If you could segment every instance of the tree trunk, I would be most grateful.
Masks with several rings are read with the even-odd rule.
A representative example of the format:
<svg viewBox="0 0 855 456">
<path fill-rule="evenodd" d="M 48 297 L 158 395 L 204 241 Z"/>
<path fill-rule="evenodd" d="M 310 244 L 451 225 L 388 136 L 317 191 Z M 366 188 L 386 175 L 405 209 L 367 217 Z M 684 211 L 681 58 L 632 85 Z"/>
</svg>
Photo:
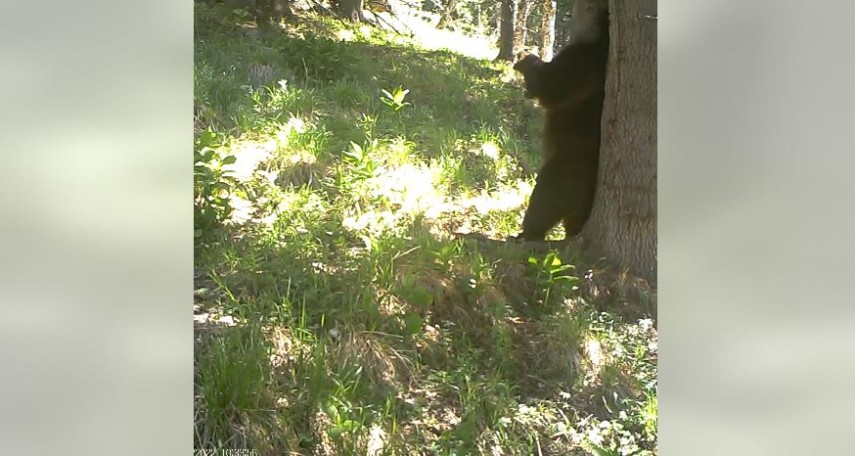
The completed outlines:
<svg viewBox="0 0 855 456">
<path fill-rule="evenodd" d="M 363 12 L 364 4 L 363 6 L 364 0 L 340 0 L 339 3 L 340 13 L 342 17 L 354 22 L 365 22 L 365 18 Z"/>
<path fill-rule="evenodd" d="M 514 57 L 514 30 L 516 21 L 517 7 L 518 0 L 502 0 L 501 5 L 501 21 L 499 43 L 499 53 L 496 59 L 501 60 L 512 61 Z"/>
<path fill-rule="evenodd" d="M 652 282 L 656 282 L 657 266 L 657 148 L 657 22 L 653 19 L 640 17 L 651 13 L 642 9 L 642 0 L 613 0 L 611 4 L 611 44 L 603 116 L 602 140 L 597 192 L 591 216 L 581 234 L 591 250 L 627 268 L 634 274 Z"/>
<path fill-rule="evenodd" d="M 542 0 L 542 7 L 541 27 L 540 54 L 541 59 L 545 61 L 551 61 L 553 57 L 553 53 L 555 41 L 555 29 L 556 9 L 557 7 L 556 0 Z"/>
<path fill-rule="evenodd" d="M 528 30 L 527 25 L 529 15 L 531 10 L 532 2 L 531 0 L 518 0 L 517 8 L 517 12 L 515 20 L 514 32 L 513 55 L 515 56 L 524 49 L 527 38 L 527 34 Z"/>
<path fill-rule="evenodd" d="M 293 14 L 289 0 L 255 0 L 256 10 L 257 10 L 260 21 L 265 24 L 272 19 L 278 21 L 284 18 L 293 18 Z"/>
</svg>

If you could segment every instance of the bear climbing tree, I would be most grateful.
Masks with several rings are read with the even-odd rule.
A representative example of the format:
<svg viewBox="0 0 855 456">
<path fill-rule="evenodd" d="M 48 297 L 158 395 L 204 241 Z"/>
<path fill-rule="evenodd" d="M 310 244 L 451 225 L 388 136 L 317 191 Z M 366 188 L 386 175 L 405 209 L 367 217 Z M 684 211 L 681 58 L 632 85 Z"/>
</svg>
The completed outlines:
<svg viewBox="0 0 855 456">
<path fill-rule="evenodd" d="M 546 112 L 542 143 L 543 162 L 524 217 L 522 231 L 517 238 L 528 240 L 543 240 L 549 231 L 560 221 L 568 238 L 577 235 L 582 229 L 591 211 L 596 187 L 601 131 L 601 121 L 609 44 L 608 0 L 578 0 L 574 6 L 575 27 L 569 44 L 551 62 L 544 62 L 532 54 L 519 61 L 514 68 L 525 76 L 526 98 L 537 98 Z"/>
</svg>

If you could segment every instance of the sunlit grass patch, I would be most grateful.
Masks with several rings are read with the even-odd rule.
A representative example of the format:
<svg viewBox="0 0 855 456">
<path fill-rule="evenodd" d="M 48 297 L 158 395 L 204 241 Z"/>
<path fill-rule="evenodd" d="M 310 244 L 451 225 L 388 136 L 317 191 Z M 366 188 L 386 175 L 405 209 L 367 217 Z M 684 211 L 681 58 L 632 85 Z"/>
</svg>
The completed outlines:
<svg viewBox="0 0 855 456">
<path fill-rule="evenodd" d="M 447 30 L 440 30 L 425 22 L 417 15 L 404 15 L 403 20 L 414 33 L 416 42 L 422 47 L 434 50 L 449 49 L 469 57 L 487 60 L 494 58 L 499 49 L 487 37 L 467 35 Z"/>
</svg>

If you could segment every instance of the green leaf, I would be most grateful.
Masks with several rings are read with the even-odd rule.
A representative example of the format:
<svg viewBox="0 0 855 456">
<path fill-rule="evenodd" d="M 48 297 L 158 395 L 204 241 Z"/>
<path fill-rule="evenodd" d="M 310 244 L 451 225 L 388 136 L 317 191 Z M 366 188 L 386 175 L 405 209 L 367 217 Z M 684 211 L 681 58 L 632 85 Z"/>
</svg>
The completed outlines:
<svg viewBox="0 0 855 456">
<path fill-rule="evenodd" d="M 616 456 L 619 454 L 614 451 L 605 448 L 597 445 L 591 444 L 592 449 L 597 456 Z"/>
<path fill-rule="evenodd" d="M 408 313 L 404 315 L 404 319 L 407 332 L 412 335 L 419 333 L 421 330 L 423 325 L 423 321 L 422 317 L 418 314 L 414 313 Z"/>
<path fill-rule="evenodd" d="M 350 144 L 350 149 L 343 152 L 346 157 L 350 157 L 359 161 L 363 160 L 364 154 L 363 150 L 360 145 L 356 143 L 351 141 Z"/>
<path fill-rule="evenodd" d="M 433 303 L 434 297 L 428 290 L 421 286 L 415 285 L 407 291 L 406 296 L 407 298 L 412 304 L 423 307 L 428 307 Z"/>
<path fill-rule="evenodd" d="M 343 434 L 345 430 L 342 427 L 338 426 L 334 426 L 329 428 L 328 429 L 327 434 L 332 438 L 337 438 Z"/>
<path fill-rule="evenodd" d="M 236 157 L 233 155 L 229 155 L 225 157 L 224 157 L 221 162 L 223 165 L 227 165 L 232 164 L 236 162 Z"/>
<path fill-rule="evenodd" d="M 405 90 L 401 90 L 400 86 L 395 94 L 393 99 L 397 104 L 401 104 L 406 96 L 409 93 L 409 89 Z"/>
<path fill-rule="evenodd" d="M 214 149 L 208 148 L 204 148 L 201 152 L 201 157 L 203 162 L 211 162 L 214 157 L 216 152 Z"/>
<path fill-rule="evenodd" d="M 241 198 L 247 200 L 251 200 L 249 192 L 245 188 L 241 187 L 238 187 L 234 189 L 233 193 L 237 196 Z"/>
<path fill-rule="evenodd" d="M 209 128 L 200 133 L 197 139 L 197 147 L 202 148 L 209 147 L 215 145 L 216 139 L 216 134 Z"/>
</svg>

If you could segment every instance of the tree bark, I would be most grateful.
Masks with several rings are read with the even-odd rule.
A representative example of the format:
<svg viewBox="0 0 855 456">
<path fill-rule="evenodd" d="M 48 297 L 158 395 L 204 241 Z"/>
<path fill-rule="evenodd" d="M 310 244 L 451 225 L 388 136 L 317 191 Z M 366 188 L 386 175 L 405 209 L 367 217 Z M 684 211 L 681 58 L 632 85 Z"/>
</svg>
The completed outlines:
<svg viewBox="0 0 855 456">
<path fill-rule="evenodd" d="M 355 22 L 365 22 L 365 19 L 363 11 L 364 5 L 364 0 L 340 0 L 339 2 L 340 14 L 346 19 Z"/>
<path fill-rule="evenodd" d="M 597 191 L 591 215 L 581 234 L 589 249 L 627 268 L 634 274 L 652 282 L 656 282 L 657 266 L 657 148 L 657 24 L 655 19 L 639 17 L 651 14 L 642 8 L 642 0 L 612 0 L 611 5 L 611 44 L 603 116 L 602 139 Z"/>
<path fill-rule="evenodd" d="M 266 23 L 271 20 L 275 20 L 277 21 L 284 18 L 293 18 L 293 13 L 291 9 L 290 0 L 254 0 L 260 21 Z"/>
<path fill-rule="evenodd" d="M 542 6 L 540 52 L 541 59 L 545 61 L 551 61 L 554 53 L 555 35 L 555 29 L 556 9 L 557 7 L 556 0 L 542 0 Z"/>
<path fill-rule="evenodd" d="M 524 49 L 527 38 L 527 34 L 528 30 L 527 25 L 529 15 L 531 10 L 532 0 L 518 0 L 517 5 L 517 12 L 515 20 L 514 32 L 513 55 L 515 56 Z"/>
<path fill-rule="evenodd" d="M 499 42 L 499 53 L 495 60 L 513 61 L 514 57 L 514 31 L 516 20 L 517 8 L 518 0 L 502 0 L 501 5 L 501 20 Z"/>
</svg>

